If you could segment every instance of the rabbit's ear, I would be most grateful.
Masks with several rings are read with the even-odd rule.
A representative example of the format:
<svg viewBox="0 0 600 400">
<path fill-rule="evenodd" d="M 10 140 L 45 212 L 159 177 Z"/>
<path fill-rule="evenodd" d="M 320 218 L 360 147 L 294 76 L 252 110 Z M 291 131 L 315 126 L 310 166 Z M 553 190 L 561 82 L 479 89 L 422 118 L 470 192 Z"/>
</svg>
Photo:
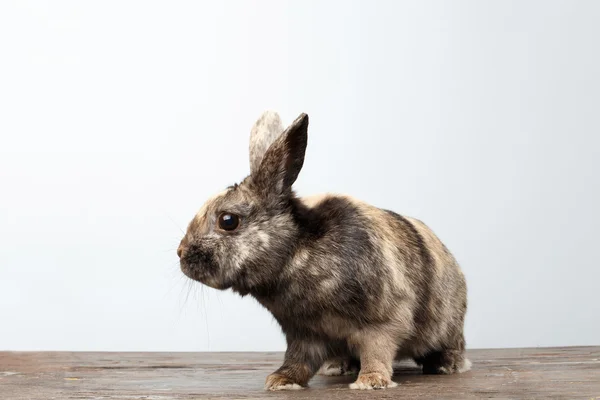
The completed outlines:
<svg viewBox="0 0 600 400">
<path fill-rule="evenodd" d="M 251 131 L 249 150 L 250 164 L 250 171 L 253 175 L 258 169 L 266 152 L 273 142 L 283 133 L 284 129 L 279 114 L 273 111 L 265 111 L 254 125 Z"/>
<path fill-rule="evenodd" d="M 251 175 L 253 181 L 260 193 L 268 196 L 272 195 L 279 196 L 287 196 L 291 194 L 291 186 L 296 180 L 303 165 L 307 143 L 307 132 L 309 120 L 307 114 L 301 114 L 271 145 L 265 153 L 259 168 Z"/>
</svg>

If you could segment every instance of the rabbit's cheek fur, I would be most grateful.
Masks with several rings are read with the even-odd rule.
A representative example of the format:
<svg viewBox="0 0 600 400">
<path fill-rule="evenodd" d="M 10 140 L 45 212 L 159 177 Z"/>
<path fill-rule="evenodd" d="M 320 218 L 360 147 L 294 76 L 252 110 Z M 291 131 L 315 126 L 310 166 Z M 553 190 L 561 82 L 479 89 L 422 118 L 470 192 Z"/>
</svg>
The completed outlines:
<svg viewBox="0 0 600 400">
<path fill-rule="evenodd" d="M 262 220 L 261 216 L 247 224 L 232 241 L 228 243 L 228 255 L 222 264 L 236 273 L 232 288 L 239 293 L 243 295 L 250 293 L 251 291 L 268 292 L 272 291 L 277 277 L 280 273 L 293 247 L 293 239 L 296 235 L 289 227 L 291 222 L 289 217 L 277 216 L 279 217 Z"/>
</svg>

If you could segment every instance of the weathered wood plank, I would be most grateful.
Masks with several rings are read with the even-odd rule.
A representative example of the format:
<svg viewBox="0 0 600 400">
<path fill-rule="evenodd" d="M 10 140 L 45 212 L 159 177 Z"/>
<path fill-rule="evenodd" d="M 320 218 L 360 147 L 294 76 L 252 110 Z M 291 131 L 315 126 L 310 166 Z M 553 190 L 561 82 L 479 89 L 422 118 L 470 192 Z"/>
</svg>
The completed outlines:
<svg viewBox="0 0 600 400">
<path fill-rule="evenodd" d="M 0 399 L 138 399 L 159 400 L 182 399 L 264 399 L 283 398 L 306 399 L 310 398 L 351 399 L 363 398 L 378 399 L 396 398 L 419 399 L 516 398 L 572 399 L 577 398 L 600 399 L 600 347 L 571 347 L 561 348 L 482 350 L 468 351 L 474 368 L 465 374 L 448 376 L 424 376 L 413 364 L 400 364 L 393 379 L 400 384 L 397 388 L 380 391 L 357 392 L 347 389 L 352 377 L 317 377 L 312 380 L 310 388 L 297 392 L 268 393 L 263 391 L 262 386 L 266 375 L 277 368 L 282 358 L 281 353 L 86 353 L 64 352 L 0 352 Z"/>
</svg>

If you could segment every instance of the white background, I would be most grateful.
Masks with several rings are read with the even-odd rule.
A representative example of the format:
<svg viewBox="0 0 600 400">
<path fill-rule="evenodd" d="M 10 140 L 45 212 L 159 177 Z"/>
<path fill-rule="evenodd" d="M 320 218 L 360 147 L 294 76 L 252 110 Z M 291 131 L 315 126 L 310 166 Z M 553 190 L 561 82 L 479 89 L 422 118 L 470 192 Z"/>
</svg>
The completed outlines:
<svg viewBox="0 0 600 400">
<path fill-rule="evenodd" d="M 254 300 L 188 283 L 180 272 L 175 250 L 187 223 L 209 196 L 248 174 L 247 141 L 252 123 L 265 108 L 279 110 L 288 122 L 302 111 L 311 115 L 308 155 L 296 188 L 302 196 L 327 191 L 345 193 L 427 222 L 461 262 L 468 280 L 470 306 L 465 328 L 470 348 L 600 344 L 600 268 L 598 257 L 600 142 L 600 2 L 592 1 L 313 1 L 282 2 L 24 1 L 0 2 L 0 350 L 283 350 L 284 340 L 276 323 Z"/>
</svg>

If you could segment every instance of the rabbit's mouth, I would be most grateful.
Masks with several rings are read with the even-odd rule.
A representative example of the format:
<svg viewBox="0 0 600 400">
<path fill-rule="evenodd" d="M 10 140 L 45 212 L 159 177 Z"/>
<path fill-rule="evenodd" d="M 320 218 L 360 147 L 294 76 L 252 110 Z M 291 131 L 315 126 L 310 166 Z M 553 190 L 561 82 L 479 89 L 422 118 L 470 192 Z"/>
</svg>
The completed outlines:
<svg viewBox="0 0 600 400">
<path fill-rule="evenodd" d="M 181 269 L 184 274 L 191 279 L 199 282 L 208 286 L 216 289 L 223 290 L 230 288 L 231 284 L 225 283 L 217 274 L 213 273 L 208 270 L 197 264 L 189 264 L 182 261 L 181 264 Z"/>
</svg>

